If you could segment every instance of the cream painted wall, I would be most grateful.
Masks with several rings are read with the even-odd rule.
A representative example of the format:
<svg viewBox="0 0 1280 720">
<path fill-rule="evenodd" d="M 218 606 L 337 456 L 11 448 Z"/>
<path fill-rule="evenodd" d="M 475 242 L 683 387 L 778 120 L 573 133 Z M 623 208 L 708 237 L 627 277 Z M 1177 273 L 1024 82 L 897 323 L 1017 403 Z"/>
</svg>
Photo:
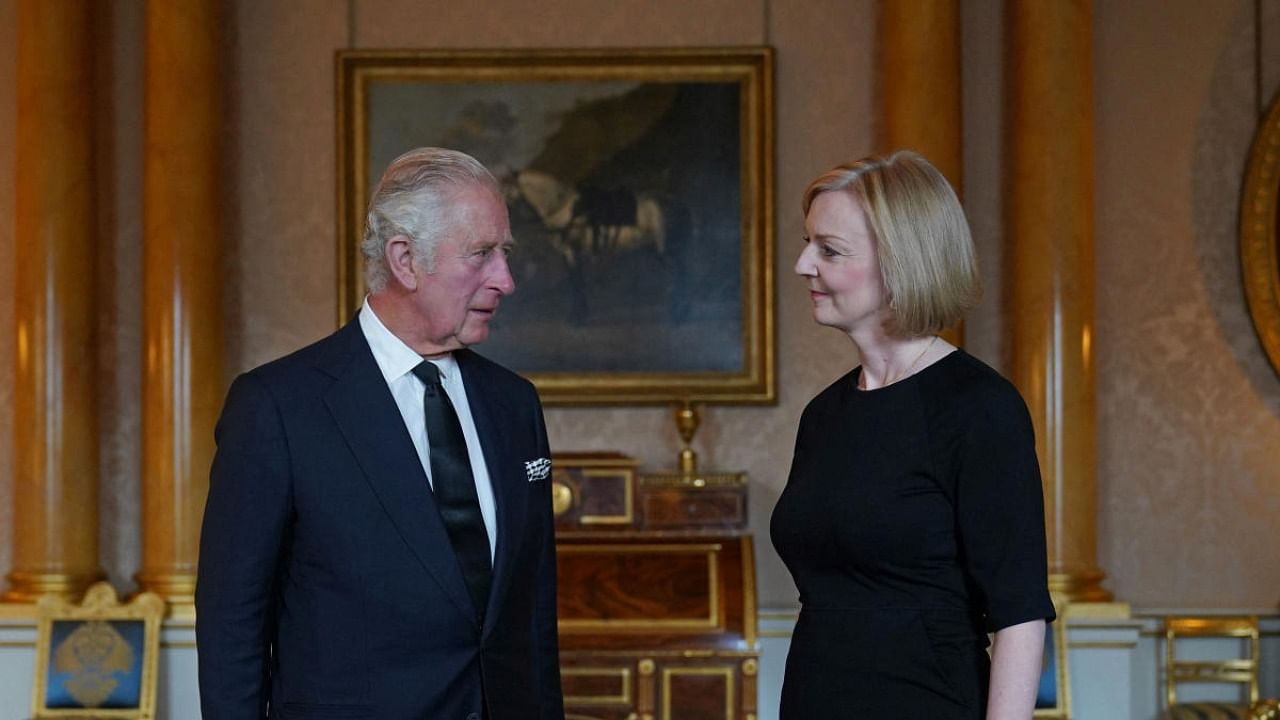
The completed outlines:
<svg viewBox="0 0 1280 720">
<path fill-rule="evenodd" d="M 141 285 L 142 248 L 143 66 L 143 4 L 135 1 L 98 4 L 96 83 L 101 90 L 95 102 L 98 108 L 97 145 L 99 254 L 98 259 L 100 304 L 98 310 L 100 451 L 99 542 L 103 568 L 120 587 L 132 585 L 132 574 L 141 568 L 141 456 L 142 308 Z"/>
<path fill-rule="evenodd" d="M 1274 607 L 1280 599 L 1280 553 L 1276 553 L 1275 526 L 1280 513 L 1280 380 L 1264 358 L 1246 311 L 1240 282 L 1236 220 L 1238 192 L 1259 108 L 1257 66 L 1275 63 L 1275 23 L 1262 25 L 1270 62 L 1257 63 L 1254 2 L 1218 3 L 1108 0 L 1098 3 L 1095 20 L 1097 123 L 1097 347 L 1099 406 L 1099 536 L 1101 561 L 1118 595 L 1141 605 L 1248 606 Z M 1275 87 L 1261 90 L 1264 105 Z"/>
<path fill-rule="evenodd" d="M 1001 319 L 1002 283 L 1001 267 L 1003 234 L 1002 219 L 1002 146 L 1004 115 L 999 109 L 1003 105 L 1002 26 L 1003 0 L 970 0 L 962 4 L 962 44 L 964 56 L 962 83 L 964 168 L 962 197 L 969 218 L 984 284 L 984 296 L 981 304 L 966 318 L 965 345 L 967 351 L 998 368 L 1002 365 Z"/>
<path fill-rule="evenodd" d="M 1114 0 L 1096 0 L 1099 459 L 1099 561 L 1118 597 L 1147 605 L 1274 606 L 1280 573 L 1269 540 L 1280 503 L 1280 381 L 1266 364 L 1244 313 L 1234 251 L 1235 192 L 1256 114 L 1252 2 L 1215 3 Z M 813 174 L 874 148 L 874 0 L 653 0 L 458 3 L 387 0 L 288 2 L 229 2 L 227 160 L 229 184 L 226 263 L 227 293 L 228 371 L 241 371 L 320 337 L 333 328 L 334 255 L 333 51 L 345 47 L 498 47 L 772 45 L 777 49 L 777 299 L 779 403 L 775 408 L 708 408 L 696 445 L 706 465 L 750 472 L 762 605 L 794 605 L 795 588 L 768 544 L 768 516 L 785 481 L 796 423 L 805 401 L 856 362 L 847 339 L 812 324 L 803 291 L 790 273 L 801 223 L 797 195 Z M 139 564 L 140 287 L 141 1 L 110 3 L 103 58 L 103 193 L 102 423 L 102 492 L 104 568 L 124 587 Z M 970 321 L 971 350 L 996 365 L 1000 360 L 1001 137 L 1000 0 L 964 2 L 966 194 L 988 289 L 987 300 Z M 553 447 L 563 450 L 618 449 L 654 467 L 669 465 L 679 444 L 666 408 L 549 409 Z M 9 382 L 0 382 L 0 567 L 10 563 L 11 417 Z M 0 137 L 14 137 L 13 0 L 0 1 Z M 0 257 L 12 257 L 13 144 L 0 142 Z M 0 292 L 0 375 L 12 377 L 12 295 Z M 12 263 L 0 263 L 0 288 L 11 287 Z M 1272 50 L 1280 46 L 1280 31 L 1267 30 Z"/>
</svg>

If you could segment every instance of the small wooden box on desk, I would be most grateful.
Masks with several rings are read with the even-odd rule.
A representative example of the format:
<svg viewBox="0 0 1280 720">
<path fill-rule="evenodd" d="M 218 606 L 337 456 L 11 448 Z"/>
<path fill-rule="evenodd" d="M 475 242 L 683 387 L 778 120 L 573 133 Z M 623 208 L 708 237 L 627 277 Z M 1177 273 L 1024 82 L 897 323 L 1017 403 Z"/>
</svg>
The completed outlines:
<svg viewBox="0 0 1280 720">
<path fill-rule="evenodd" d="M 553 486 L 557 515 L 558 606 L 563 690 L 568 720 L 754 720 L 756 713 L 756 598 L 752 538 L 746 531 L 746 481 L 742 474 L 640 474 L 634 460 L 615 453 L 559 455 L 553 458 Z"/>
</svg>

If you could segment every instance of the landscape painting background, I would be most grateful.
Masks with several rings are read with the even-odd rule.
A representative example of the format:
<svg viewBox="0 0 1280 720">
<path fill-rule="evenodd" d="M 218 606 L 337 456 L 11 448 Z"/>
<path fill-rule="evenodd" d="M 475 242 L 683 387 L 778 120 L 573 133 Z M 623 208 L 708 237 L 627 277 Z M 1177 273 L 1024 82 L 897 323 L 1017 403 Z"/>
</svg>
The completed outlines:
<svg viewBox="0 0 1280 720">
<path fill-rule="evenodd" d="M 504 303 L 480 352 L 522 373 L 655 373 L 742 372 L 744 365 L 743 223 L 741 161 L 741 92 L 737 82 L 617 82 L 613 81 L 431 82 L 377 81 L 368 88 L 368 187 L 375 187 L 380 172 L 401 152 L 424 145 L 451 147 L 473 155 L 493 171 L 504 187 L 517 246 L 510 262 L 517 289 Z"/>
</svg>

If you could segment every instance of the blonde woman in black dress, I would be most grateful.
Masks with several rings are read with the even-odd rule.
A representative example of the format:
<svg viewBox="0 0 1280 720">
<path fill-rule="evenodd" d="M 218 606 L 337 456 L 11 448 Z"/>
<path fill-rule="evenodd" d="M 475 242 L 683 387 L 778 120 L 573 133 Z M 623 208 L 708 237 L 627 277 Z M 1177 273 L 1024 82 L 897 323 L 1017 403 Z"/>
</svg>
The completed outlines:
<svg viewBox="0 0 1280 720">
<path fill-rule="evenodd" d="M 991 368 L 935 335 L 976 304 L 980 291 L 970 232 L 957 197 L 940 173 L 916 153 L 902 152 L 839 166 L 816 179 L 804 192 L 805 244 L 794 269 L 807 283 L 816 322 L 849 334 L 861 364 L 815 397 L 802 414 L 789 481 L 772 515 L 771 538 L 799 588 L 802 608 L 792 640 L 781 699 L 781 720 L 828 718 L 1019 720 L 1032 717 L 1046 623 L 1055 616 L 1048 592 L 1042 493 L 1030 417 L 1016 389 Z M 987 633 L 995 633 L 989 657 Z"/>
</svg>

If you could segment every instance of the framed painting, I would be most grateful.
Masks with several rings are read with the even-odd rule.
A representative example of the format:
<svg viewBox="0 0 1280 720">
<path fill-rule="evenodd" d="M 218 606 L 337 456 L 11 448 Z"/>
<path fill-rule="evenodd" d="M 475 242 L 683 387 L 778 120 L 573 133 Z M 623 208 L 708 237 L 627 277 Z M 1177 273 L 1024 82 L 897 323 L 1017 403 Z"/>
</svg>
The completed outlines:
<svg viewBox="0 0 1280 720">
<path fill-rule="evenodd" d="M 516 245 L 510 263 L 517 290 L 502 306 L 479 352 L 533 380 L 546 404 L 673 402 L 770 403 L 775 399 L 773 291 L 773 119 L 772 50 L 761 48 L 704 49 L 493 51 L 340 51 L 337 57 L 339 323 L 349 320 L 364 298 L 363 262 L 359 249 L 369 197 L 386 165 L 403 152 L 419 146 L 449 147 L 475 156 L 494 173 L 504 193 Z"/>
<path fill-rule="evenodd" d="M 94 720 L 113 718 L 132 720 L 150 720 L 155 714 L 160 625 L 165 611 L 164 600 L 152 593 L 141 593 L 126 604 L 119 603 L 113 587 L 103 580 L 89 588 L 82 604 L 76 605 L 55 596 L 42 597 L 38 603 L 36 658 L 32 698 L 32 717 L 36 720 L 59 718 Z"/>
</svg>

